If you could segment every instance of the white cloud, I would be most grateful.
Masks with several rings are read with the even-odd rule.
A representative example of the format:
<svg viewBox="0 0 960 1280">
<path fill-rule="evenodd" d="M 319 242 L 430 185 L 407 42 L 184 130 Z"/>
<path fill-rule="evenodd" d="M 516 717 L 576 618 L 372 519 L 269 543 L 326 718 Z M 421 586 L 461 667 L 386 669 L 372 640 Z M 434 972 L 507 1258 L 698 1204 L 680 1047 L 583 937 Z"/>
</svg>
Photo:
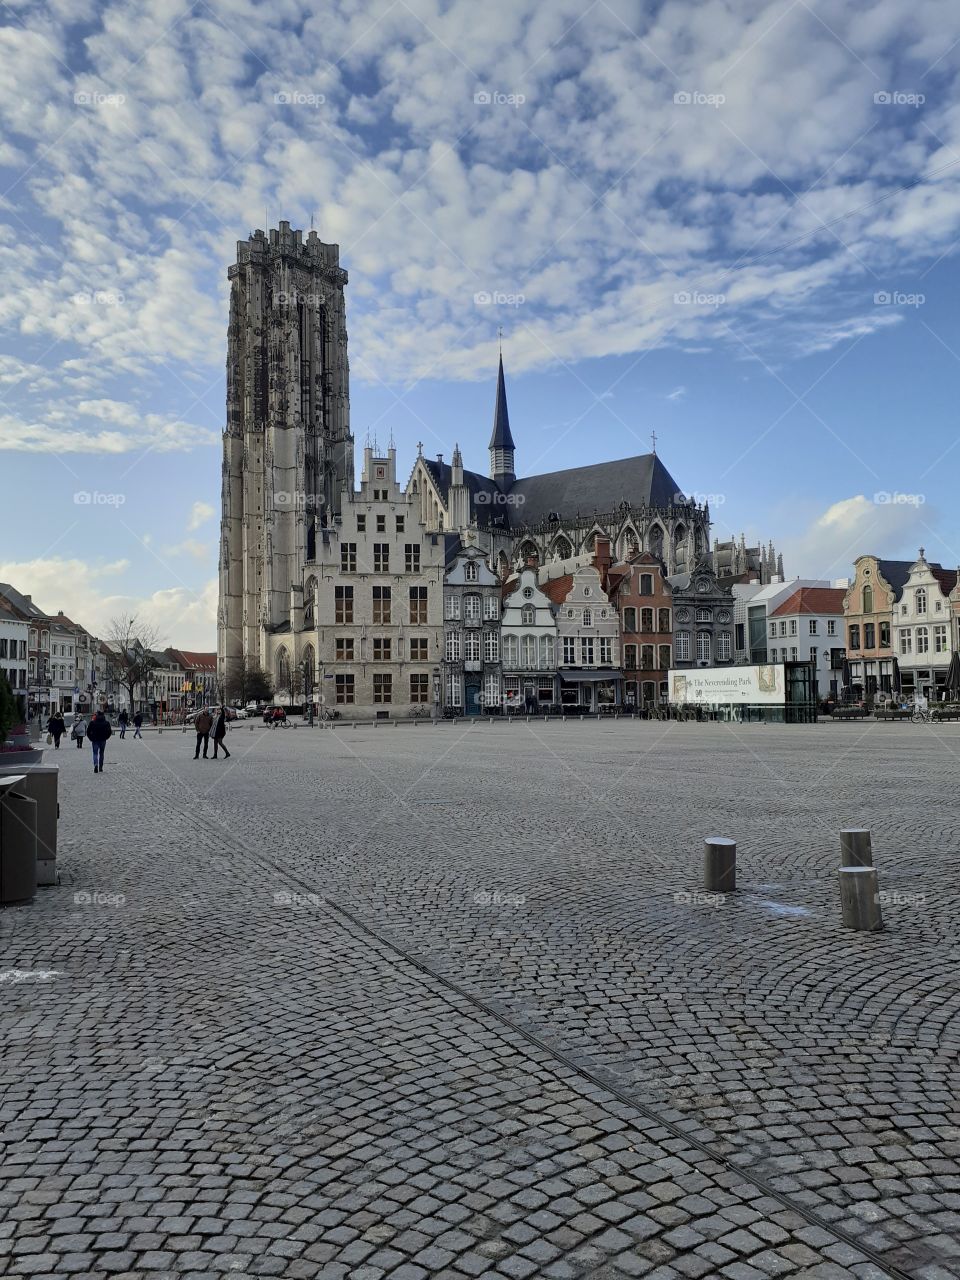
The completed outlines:
<svg viewBox="0 0 960 1280">
<path fill-rule="evenodd" d="M 215 515 L 215 509 L 211 504 L 201 501 L 194 501 L 187 525 L 187 531 L 191 533 Z"/>
<path fill-rule="evenodd" d="M 923 502 L 924 495 L 901 494 L 879 491 L 874 495 L 857 495 L 837 501 L 810 521 L 808 526 L 797 535 L 785 538 L 778 544 L 789 576 L 831 579 L 851 576 L 853 562 L 860 555 L 873 554 L 889 558 L 914 560 L 920 545 L 931 540 L 935 513 Z"/>
</svg>

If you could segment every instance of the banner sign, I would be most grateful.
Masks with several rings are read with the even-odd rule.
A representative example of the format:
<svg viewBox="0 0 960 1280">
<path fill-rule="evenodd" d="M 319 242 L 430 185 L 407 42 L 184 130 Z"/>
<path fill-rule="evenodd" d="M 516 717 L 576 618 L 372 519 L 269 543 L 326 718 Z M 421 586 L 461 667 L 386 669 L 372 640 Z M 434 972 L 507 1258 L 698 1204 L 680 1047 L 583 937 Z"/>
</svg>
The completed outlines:
<svg viewBox="0 0 960 1280">
<path fill-rule="evenodd" d="M 669 671 L 669 701 L 676 705 L 750 704 L 785 705 L 785 689 L 784 666 L 765 664 L 753 666 L 673 670 Z"/>
</svg>

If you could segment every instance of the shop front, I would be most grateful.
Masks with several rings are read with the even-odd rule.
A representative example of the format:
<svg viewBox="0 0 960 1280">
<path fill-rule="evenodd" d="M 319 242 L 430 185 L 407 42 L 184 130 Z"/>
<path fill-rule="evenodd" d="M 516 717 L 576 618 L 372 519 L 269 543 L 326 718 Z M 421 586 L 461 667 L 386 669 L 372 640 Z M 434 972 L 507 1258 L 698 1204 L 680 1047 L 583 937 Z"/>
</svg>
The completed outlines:
<svg viewBox="0 0 960 1280">
<path fill-rule="evenodd" d="M 611 669 L 568 670 L 559 671 L 561 707 L 565 710 L 598 713 L 620 706 L 621 672 Z"/>
</svg>

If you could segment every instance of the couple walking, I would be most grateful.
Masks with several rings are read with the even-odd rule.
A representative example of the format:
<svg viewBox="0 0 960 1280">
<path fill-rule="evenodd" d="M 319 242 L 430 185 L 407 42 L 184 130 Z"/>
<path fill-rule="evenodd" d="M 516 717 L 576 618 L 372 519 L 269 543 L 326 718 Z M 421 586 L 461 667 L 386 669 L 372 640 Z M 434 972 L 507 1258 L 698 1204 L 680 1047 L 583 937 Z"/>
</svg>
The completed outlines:
<svg viewBox="0 0 960 1280">
<path fill-rule="evenodd" d="M 213 759 L 217 758 L 218 748 L 222 750 L 224 757 L 229 758 L 231 754 L 225 747 L 226 723 L 225 707 L 221 706 L 215 724 L 209 711 L 205 708 L 195 717 L 195 726 L 197 737 L 195 759 L 199 758 L 202 749 L 203 758 L 208 758 L 208 747 L 210 734 L 212 728 L 214 744 Z"/>
</svg>

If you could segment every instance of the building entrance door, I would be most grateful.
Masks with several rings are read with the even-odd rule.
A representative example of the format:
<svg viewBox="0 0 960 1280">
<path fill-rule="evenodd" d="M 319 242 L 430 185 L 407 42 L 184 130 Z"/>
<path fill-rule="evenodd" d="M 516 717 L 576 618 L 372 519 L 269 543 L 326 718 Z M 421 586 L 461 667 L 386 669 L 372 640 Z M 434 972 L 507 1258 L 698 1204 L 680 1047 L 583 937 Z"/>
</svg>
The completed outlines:
<svg viewBox="0 0 960 1280">
<path fill-rule="evenodd" d="M 465 686 L 465 711 L 467 715 L 478 715 L 482 709 L 480 701 L 480 697 L 481 687 L 480 683 L 467 683 Z"/>
</svg>

